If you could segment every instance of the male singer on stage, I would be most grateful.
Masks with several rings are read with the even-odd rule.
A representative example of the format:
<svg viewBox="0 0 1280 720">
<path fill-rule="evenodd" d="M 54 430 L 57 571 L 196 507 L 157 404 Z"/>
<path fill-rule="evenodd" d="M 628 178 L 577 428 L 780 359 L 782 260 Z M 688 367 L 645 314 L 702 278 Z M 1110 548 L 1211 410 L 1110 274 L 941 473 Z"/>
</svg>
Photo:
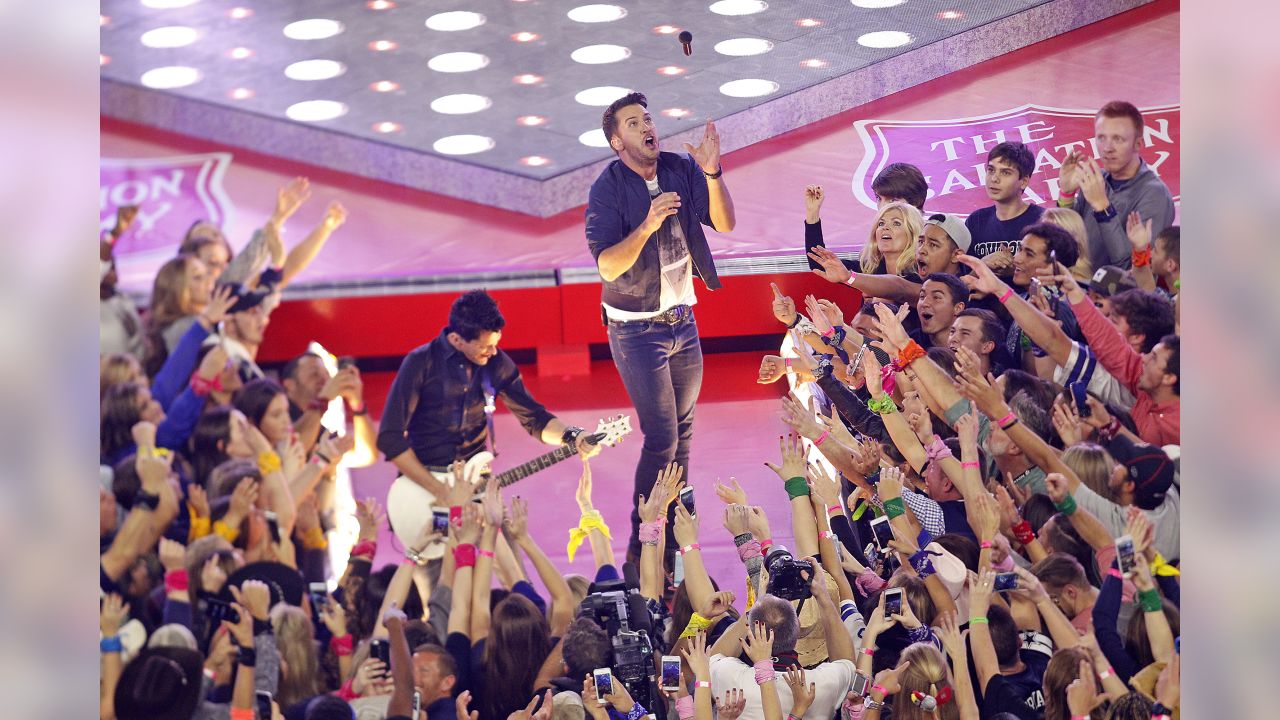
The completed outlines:
<svg viewBox="0 0 1280 720">
<path fill-rule="evenodd" d="M 686 155 L 660 151 L 658 136 L 643 93 L 631 93 L 610 104 L 602 116 L 603 133 L 619 157 L 606 168 L 591 188 L 586 214 L 586 236 L 602 280 L 602 315 L 608 329 L 611 353 L 638 416 L 644 442 L 634 481 L 633 500 L 649 492 L 662 467 L 674 460 L 687 470 L 695 403 L 701 386 L 703 363 L 698 332 L 692 308 L 697 301 L 692 278 L 696 273 L 712 291 L 721 286 L 702 224 L 727 233 L 736 225 L 733 203 L 721 173 L 719 135 L 711 121 L 707 121 L 704 138 L 697 148 L 685 142 Z M 639 558 L 639 514 L 633 507 L 628 558 Z M 675 548 L 668 535 L 668 550 Z"/>
</svg>

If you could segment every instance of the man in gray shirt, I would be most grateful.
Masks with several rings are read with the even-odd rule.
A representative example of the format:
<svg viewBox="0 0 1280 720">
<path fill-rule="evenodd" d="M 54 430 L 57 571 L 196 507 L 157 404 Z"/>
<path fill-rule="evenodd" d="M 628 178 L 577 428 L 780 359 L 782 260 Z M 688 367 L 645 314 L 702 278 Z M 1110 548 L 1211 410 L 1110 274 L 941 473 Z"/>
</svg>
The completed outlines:
<svg viewBox="0 0 1280 720">
<path fill-rule="evenodd" d="M 1142 221 L 1151 220 L 1153 237 L 1174 222 L 1175 209 L 1170 191 L 1139 154 L 1143 138 L 1144 121 L 1136 106 L 1124 101 L 1111 101 L 1098 111 L 1095 122 L 1094 154 L 1089 155 L 1077 149 L 1072 151 L 1061 166 L 1058 205 L 1074 209 L 1084 219 L 1092 267 L 1112 265 L 1127 269 L 1132 267 L 1132 247 L 1127 238 L 1126 222 L 1131 212 L 1137 212 Z"/>
</svg>

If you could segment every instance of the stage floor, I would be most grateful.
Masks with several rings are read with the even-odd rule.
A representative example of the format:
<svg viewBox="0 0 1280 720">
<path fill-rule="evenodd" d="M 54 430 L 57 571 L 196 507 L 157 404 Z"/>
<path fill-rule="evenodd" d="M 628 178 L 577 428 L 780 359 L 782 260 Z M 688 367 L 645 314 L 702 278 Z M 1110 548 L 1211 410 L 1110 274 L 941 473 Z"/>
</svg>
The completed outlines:
<svg viewBox="0 0 1280 720">
<path fill-rule="evenodd" d="M 793 548 L 789 504 L 780 480 L 762 462 L 779 462 L 778 437 L 786 429 L 779 418 L 784 383 L 762 386 L 755 382 L 760 355 L 752 353 L 725 353 L 706 356 L 703 390 L 696 411 L 694 443 L 690 471 L 700 518 L 700 537 L 707 569 L 723 588 L 743 595 L 746 576 L 722 521 L 723 505 L 713 492 L 716 480 L 737 477 L 752 503 L 766 507 L 776 542 Z M 509 487 L 506 497 L 518 495 L 530 501 L 531 533 L 560 571 L 593 576 L 594 568 L 589 546 L 581 546 L 573 563 L 568 562 L 566 549 L 569 528 L 576 525 L 578 513 L 574 496 L 582 466 L 573 458 Z M 593 428 L 601 418 L 633 412 L 612 361 L 593 362 L 591 376 L 569 379 L 538 377 L 526 369 L 525 378 L 532 394 L 565 421 Z M 616 448 L 606 448 L 592 462 L 595 506 L 601 511 L 614 536 L 613 544 L 620 563 L 624 560 L 630 525 L 630 494 L 642 440 L 638 428 Z M 502 455 L 495 463 L 495 470 L 504 470 L 550 449 L 528 436 L 501 404 L 495 422 Z M 354 497 L 377 497 L 381 503 L 397 473 L 389 462 L 383 461 L 351 472 Z M 374 414 L 378 414 L 394 374 L 374 373 L 365 376 L 365 391 Z M 401 560 L 400 546 L 385 527 L 380 537 L 375 567 Z"/>
</svg>

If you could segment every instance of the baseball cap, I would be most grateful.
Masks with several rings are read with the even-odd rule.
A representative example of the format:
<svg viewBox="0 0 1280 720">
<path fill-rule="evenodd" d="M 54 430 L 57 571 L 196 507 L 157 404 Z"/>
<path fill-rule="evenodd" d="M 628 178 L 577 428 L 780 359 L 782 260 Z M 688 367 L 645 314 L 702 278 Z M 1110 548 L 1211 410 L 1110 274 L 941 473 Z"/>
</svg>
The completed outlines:
<svg viewBox="0 0 1280 720">
<path fill-rule="evenodd" d="M 163 647 L 145 649 L 125 666 L 117 685 L 114 700 L 116 715 L 121 720 L 187 720 L 193 716 L 201 696 L 203 656 L 200 652 L 186 648 Z"/>
<path fill-rule="evenodd" d="M 1088 287 L 1093 292 L 1102 297 L 1109 297 L 1124 291 L 1138 288 L 1137 284 L 1126 271 L 1116 266 L 1109 265 L 1101 267 L 1096 270 Z"/>
<path fill-rule="evenodd" d="M 1123 434 L 1118 434 L 1107 447 L 1113 458 L 1126 469 L 1130 480 L 1134 483 L 1134 504 L 1145 510 L 1151 510 L 1163 503 L 1166 494 L 1174 479 L 1174 463 L 1161 448 L 1144 443 L 1136 443 Z"/>
<path fill-rule="evenodd" d="M 946 213 L 936 213 L 928 216 L 925 225 L 936 225 L 943 229 L 962 252 L 967 253 L 971 244 L 971 235 L 964 222 L 958 215 Z"/>
<path fill-rule="evenodd" d="M 253 290 L 242 284 L 231 285 L 232 291 L 232 296 L 236 298 L 235 302 L 228 310 L 229 314 L 245 312 L 261 305 L 273 294 L 273 290 L 269 288 Z"/>
</svg>

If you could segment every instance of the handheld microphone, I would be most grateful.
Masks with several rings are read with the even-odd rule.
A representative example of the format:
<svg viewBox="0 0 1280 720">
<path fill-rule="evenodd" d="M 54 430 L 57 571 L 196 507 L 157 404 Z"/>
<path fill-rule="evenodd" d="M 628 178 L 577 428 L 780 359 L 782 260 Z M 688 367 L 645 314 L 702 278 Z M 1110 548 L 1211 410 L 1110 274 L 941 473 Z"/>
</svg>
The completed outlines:
<svg viewBox="0 0 1280 720">
<path fill-rule="evenodd" d="M 692 52 L 692 48 L 691 45 L 693 37 L 691 32 L 687 31 L 681 31 L 678 36 L 678 39 L 682 46 L 685 55 L 690 56 Z"/>
</svg>

